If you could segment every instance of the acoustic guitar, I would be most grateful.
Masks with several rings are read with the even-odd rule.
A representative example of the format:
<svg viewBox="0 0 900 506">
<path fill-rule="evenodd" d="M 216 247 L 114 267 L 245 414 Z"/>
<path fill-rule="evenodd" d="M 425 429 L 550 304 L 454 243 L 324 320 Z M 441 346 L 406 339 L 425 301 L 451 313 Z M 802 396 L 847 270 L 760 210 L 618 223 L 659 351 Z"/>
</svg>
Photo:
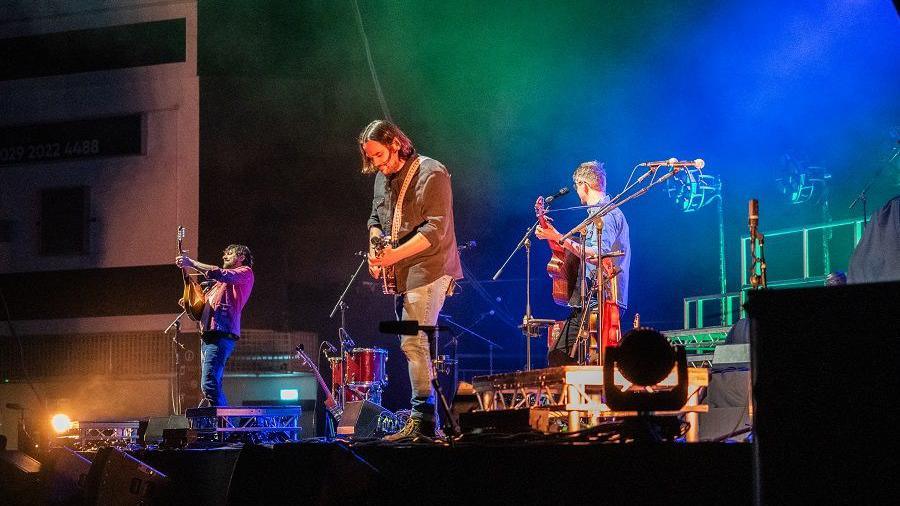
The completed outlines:
<svg viewBox="0 0 900 506">
<path fill-rule="evenodd" d="M 551 258 L 547 265 L 547 271 L 552 281 L 552 294 L 554 302 L 559 305 L 567 306 L 569 302 L 579 271 L 579 260 L 577 256 L 568 251 L 555 241 L 547 241 L 551 250 Z M 535 203 L 535 213 L 541 228 L 547 228 L 548 224 L 543 197 L 539 197 Z"/>
<path fill-rule="evenodd" d="M 182 298 L 184 301 L 184 309 L 189 318 L 194 321 L 201 321 L 206 302 L 203 290 L 196 278 L 196 274 L 189 273 L 187 268 L 182 268 L 183 281 L 184 285 Z M 183 247 L 183 242 L 186 230 L 183 226 L 179 226 L 177 236 L 177 244 L 179 255 L 184 256 L 187 252 Z"/>
</svg>

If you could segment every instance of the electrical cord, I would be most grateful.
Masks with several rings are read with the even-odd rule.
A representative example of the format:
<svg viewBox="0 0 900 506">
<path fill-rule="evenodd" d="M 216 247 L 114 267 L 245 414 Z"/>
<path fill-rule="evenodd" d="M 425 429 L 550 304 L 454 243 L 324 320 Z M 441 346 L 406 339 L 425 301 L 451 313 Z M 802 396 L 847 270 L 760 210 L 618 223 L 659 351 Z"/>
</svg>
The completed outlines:
<svg viewBox="0 0 900 506">
<path fill-rule="evenodd" d="M 371 51 L 369 41 L 365 31 L 361 12 L 357 0 L 352 0 L 356 17 L 357 25 L 363 42 L 368 65 L 374 84 L 377 97 L 381 106 L 385 118 L 393 123 L 391 115 L 379 81 Z"/>
<path fill-rule="evenodd" d="M 26 381 L 35 396 L 39 401 L 44 411 L 47 412 L 47 405 L 45 400 L 40 394 L 36 388 L 28 372 L 25 361 L 23 344 L 20 338 L 14 329 L 6 298 L 1 288 L 0 291 L 0 300 L 3 306 L 5 319 L 11 336 L 17 344 L 21 370 Z"/>
</svg>

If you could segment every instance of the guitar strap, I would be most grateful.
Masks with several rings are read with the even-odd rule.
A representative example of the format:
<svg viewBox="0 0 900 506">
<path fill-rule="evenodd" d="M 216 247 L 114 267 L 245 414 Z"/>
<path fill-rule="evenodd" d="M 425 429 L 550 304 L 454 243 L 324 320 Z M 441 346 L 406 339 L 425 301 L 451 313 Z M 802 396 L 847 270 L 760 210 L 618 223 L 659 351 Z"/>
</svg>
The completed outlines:
<svg viewBox="0 0 900 506">
<path fill-rule="evenodd" d="M 413 177 L 416 173 L 421 163 L 426 157 L 419 156 L 410 166 L 402 185 L 399 193 L 393 216 L 390 235 L 392 244 L 396 245 L 399 238 L 398 236 L 402 219 L 403 204 L 404 198 Z"/>
<path fill-rule="evenodd" d="M 200 333 L 202 334 L 211 329 L 213 312 L 211 305 L 212 296 L 215 289 L 215 285 L 212 285 L 212 287 L 204 292 L 204 306 L 199 324 L 200 328 Z"/>
</svg>

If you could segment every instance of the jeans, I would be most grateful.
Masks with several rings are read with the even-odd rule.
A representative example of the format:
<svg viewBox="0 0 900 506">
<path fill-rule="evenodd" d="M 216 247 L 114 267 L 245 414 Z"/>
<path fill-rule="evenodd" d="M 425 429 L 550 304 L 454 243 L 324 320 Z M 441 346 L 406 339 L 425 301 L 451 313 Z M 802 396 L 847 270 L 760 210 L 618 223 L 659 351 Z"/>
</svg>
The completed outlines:
<svg viewBox="0 0 900 506">
<path fill-rule="evenodd" d="M 202 370 L 201 375 L 201 387 L 205 398 L 212 406 L 227 406 L 227 401 L 222 386 L 222 381 L 225 365 L 236 344 L 236 340 L 233 335 L 221 332 L 211 331 L 203 333 L 201 347 Z"/>
<path fill-rule="evenodd" d="M 408 369 L 412 393 L 411 404 L 412 410 L 411 417 L 433 422 L 435 417 L 434 395 L 431 383 L 431 359 L 429 343 L 427 335 L 421 331 L 416 335 L 400 335 L 400 346 L 408 361 Z M 444 275 L 433 282 L 421 287 L 410 290 L 396 298 L 396 312 L 399 319 L 406 320 L 417 320 L 421 326 L 436 326 L 439 313 L 444 303 L 447 291 L 453 277 L 449 275 Z"/>
</svg>

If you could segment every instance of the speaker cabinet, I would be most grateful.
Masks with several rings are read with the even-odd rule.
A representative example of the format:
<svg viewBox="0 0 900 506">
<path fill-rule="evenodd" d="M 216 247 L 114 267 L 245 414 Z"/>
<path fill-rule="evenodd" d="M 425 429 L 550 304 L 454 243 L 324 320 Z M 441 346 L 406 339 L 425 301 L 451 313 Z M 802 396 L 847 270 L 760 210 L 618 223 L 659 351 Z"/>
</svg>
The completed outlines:
<svg viewBox="0 0 900 506">
<path fill-rule="evenodd" d="M 747 307 L 751 320 L 751 338 L 757 504 L 825 503 L 832 504 L 882 504 L 887 497 L 896 497 L 897 466 L 894 418 L 900 384 L 897 373 L 900 362 L 900 282 L 878 284 L 751 292 Z"/>
<path fill-rule="evenodd" d="M 86 481 L 85 494 L 86 504 L 104 505 L 108 504 L 127 505 L 168 504 L 168 488 L 169 478 L 163 473 L 132 456 L 116 448 L 104 448 L 99 450 L 93 462 Z"/>
<path fill-rule="evenodd" d="M 143 435 L 142 441 L 144 445 L 153 444 L 161 444 L 163 440 L 164 429 L 185 429 L 189 427 L 188 419 L 183 415 L 171 415 L 162 417 L 152 417 L 148 420 L 146 430 Z"/>
<path fill-rule="evenodd" d="M 62 447 L 50 449 L 48 462 L 41 469 L 41 478 L 44 502 L 50 504 L 82 504 L 86 482 L 92 463 L 89 459 L 68 448 Z"/>
<path fill-rule="evenodd" d="M 397 429 L 394 414 L 380 406 L 369 401 L 360 401 L 346 402 L 341 420 L 336 431 L 339 436 L 352 436 L 360 438 L 380 437 L 388 432 L 392 432 Z"/>
</svg>

